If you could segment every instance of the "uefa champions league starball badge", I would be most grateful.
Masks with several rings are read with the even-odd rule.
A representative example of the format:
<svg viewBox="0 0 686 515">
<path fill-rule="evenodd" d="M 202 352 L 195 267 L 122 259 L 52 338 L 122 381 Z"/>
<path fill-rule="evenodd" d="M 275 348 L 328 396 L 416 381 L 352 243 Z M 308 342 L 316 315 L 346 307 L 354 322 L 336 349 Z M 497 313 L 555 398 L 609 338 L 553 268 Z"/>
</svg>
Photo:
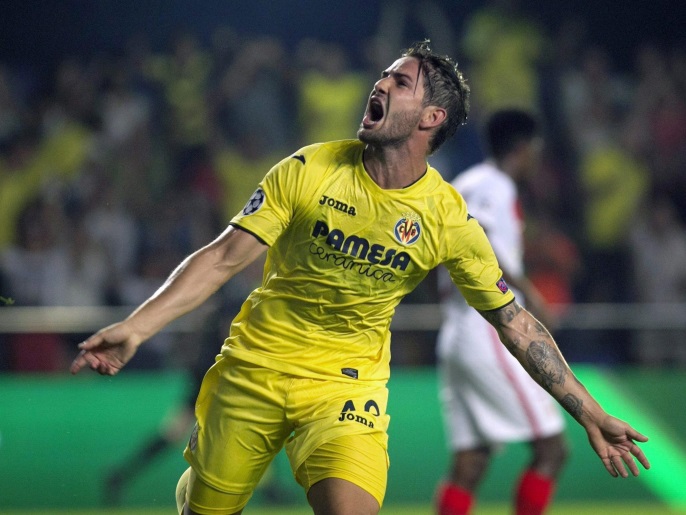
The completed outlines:
<svg viewBox="0 0 686 515">
<path fill-rule="evenodd" d="M 244 207 L 242 213 L 245 215 L 250 215 L 258 211 L 262 206 L 264 202 L 265 198 L 265 194 L 262 188 L 258 188 L 253 194 L 248 201 Z"/>
</svg>

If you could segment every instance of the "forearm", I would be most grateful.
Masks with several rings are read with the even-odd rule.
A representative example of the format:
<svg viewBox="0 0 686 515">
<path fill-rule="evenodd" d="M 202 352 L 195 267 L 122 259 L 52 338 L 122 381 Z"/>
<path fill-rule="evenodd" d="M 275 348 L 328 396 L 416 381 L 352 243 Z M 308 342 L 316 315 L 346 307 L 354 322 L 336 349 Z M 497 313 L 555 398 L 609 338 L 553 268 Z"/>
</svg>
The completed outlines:
<svg viewBox="0 0 686 515">
<path fill-rule="evenodd" d="M 602 408 L 575 376 L 566 362 L 549 331 L 527 311 L 515 302 L 502 309 L 481 314 L 497 329 L 501 341 L 527 371 L 531 377 L 557 400 L 563 408 L 583 426 L 596 425 L 606 414 Z"/>
<path fill-rule="evenodd" d="M 149 338 L 175 319 L 191 311 L 200 305 L 220 287 L 228 279 L 212 267 L 211 251 L 203 248 L 184 259 L 170 275 L 155 293 L 138 307 L 126 320 L 144 340 Z"/>
<path fill-rule="evenodd" d="M 179 317 L 193 310 L 202 304 L 232 277 L 256 258 L 264 249 L 251 235 L 230 228 L 213 242 L 195 252 L 182 261 L 157 291 L 131 314 L 126 321 L 143 340 L 148 338 Z"/>
</svg>

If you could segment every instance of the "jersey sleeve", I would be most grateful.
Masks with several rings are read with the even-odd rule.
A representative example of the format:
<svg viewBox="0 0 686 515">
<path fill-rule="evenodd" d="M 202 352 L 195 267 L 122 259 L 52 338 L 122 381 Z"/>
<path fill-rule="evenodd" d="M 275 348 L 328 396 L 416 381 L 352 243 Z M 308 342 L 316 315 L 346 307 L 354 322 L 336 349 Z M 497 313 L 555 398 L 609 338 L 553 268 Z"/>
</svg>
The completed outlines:
<svg viewBox="0 0 686 515">
<path fill-rule="evenodd" d="M 452 281 L 458 288 L 469 305 L 476 309 L 484 311 L 501 308 L 513 300 L 514 296 L 505 281 L 494 252 L 482 228 L 475 218 L 470 218 L 460 231 L 460 237 L 456 240 L 455 245 L 451 252 L 451 258 L 444 262 Z"/>
<path fill-rule="evenodd" d="M 229 223 L 251 233 L 268 245 L 271 246 L 288 225 L 303 195 L 303 171 L 304 163 L 295 155 L 284 159 L 275 165 L 266 175 L 240 212 L 233 217 Z"/>
</svg>

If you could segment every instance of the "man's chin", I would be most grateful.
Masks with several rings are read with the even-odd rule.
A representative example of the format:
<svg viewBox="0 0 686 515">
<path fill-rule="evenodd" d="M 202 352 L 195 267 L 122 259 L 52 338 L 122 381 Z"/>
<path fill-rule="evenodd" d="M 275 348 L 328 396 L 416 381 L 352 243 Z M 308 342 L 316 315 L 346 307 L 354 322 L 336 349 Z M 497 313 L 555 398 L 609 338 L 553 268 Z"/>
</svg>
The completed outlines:
<svg viewBox="0 0 686 515">
<path fill-rule="evenodd" d="M 377 144 L 382 142 L 378 135 L 374 133 L 371 129 L 368 129 L 364 127 L 359 127 L 357 134 L 358 139 L 363 142 L 369 144 Z"/>
</svg>

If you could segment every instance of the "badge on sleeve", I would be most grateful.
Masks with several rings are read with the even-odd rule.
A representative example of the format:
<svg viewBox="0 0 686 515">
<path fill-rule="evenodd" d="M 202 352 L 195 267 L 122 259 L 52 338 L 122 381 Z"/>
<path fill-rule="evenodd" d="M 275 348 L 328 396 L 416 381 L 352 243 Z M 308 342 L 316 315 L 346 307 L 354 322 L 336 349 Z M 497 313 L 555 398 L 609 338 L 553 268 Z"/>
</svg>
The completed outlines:
<svg viewBox="0 0 686 515">
<path fill-rule="evenodd" d="M 243 215 L 249 215 L 254 213 L 258 211 L 262 206 L 264 202 L 265 198 L 265 194 L 262 188 L 258 188 L 252 195 L 244 207 L 242 211 Z"/>
</svg>

